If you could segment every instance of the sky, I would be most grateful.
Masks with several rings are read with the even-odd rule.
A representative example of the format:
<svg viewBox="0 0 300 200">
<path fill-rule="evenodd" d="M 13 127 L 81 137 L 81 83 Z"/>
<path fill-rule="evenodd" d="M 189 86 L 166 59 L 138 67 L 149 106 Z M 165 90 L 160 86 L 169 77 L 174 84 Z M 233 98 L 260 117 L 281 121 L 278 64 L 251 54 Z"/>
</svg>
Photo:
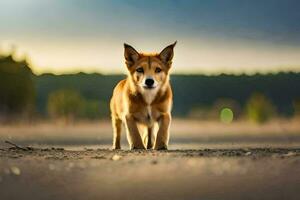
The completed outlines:
<svg viewBox="0 0 300 200">
<path fill-rule="evenodd" d="M 57 74 L 79 72 L 121 73 L 126 71 L 123 55 L 123 43 L 126 42 L 142 52 L 159 52 L 166 46 L 177 40 L 172 70 L 177 73 L 246 73 L 288 71 L 300 71 L 300 1 L 295 0 L 155 0 L 151 1 L 133 0 L 38 0 L 0 0 L 0 53 L 8 53 L 14 45 L 16 57 L 27 57 L 35 73 L 39 74 L 49 72 Z"/>
</svg>

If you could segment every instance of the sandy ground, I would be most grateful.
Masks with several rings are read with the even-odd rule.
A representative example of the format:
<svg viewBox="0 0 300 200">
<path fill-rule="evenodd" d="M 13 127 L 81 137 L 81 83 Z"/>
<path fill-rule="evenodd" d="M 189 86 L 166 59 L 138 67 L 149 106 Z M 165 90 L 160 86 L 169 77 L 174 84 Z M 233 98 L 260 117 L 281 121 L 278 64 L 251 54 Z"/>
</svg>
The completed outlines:
<svg viewBox="0 0 300 200">
<path fill-rule="evenodd" d="M 137 199 L 273 199 L 299 199 L 300 195 L 299 187 L 300 183 L 300 149 L 291 148 L 287 149 L 272 148 L 258 149 L 217 149 L 157 151 L 113 151 L 105 149 L 90 149 L 79 151 L 72 151 L 60 149 L 49 149 L 17 150 L 13 148 L 1 150 L 0 155 L 0 189 L 1 199 Z"/>
<path fill-rule="evenodd" d="M 207 122 L 184 121 L 178 120 L 173 125 L 169 151 L 129 151 L 123 134 L 123 146 L 125 150 L 113 151 L 109 149 L 111 141 L 111 129 L 109 123 L 103 122 L 96 124 L 83 124 L 72 126 L 66 126 L 47 124 L 0 126 L 0 199 L 26 199 L 35 200 L 46 199 L 180 199 L 272 199 L 300 199 L 300 123 L 292 122 L 273 122 L 262 126 L 240 123 L 229 125 Z M 4 143 L 5 139 L 16 143 L 19 147 Z"/>
<path fill-rule="evenodd" d="M 178 119 L 174 119 L 171 126 L 170 145 L 170 149 L 182 149 L 220 147 L 243 147 L 247 146 L 252 147 L 277 147 L 292 146 L 299 147 L 300 141 L 300 119 L 287 121 L 283 120 L 274 121 L 263 125 L 254 124 L 247 122 L 238 122 L 230 124 L 226 124 L 210 121 L 182 120 Z M 112 140 L 112 129 L 109 121 L 100 121 L 102 122 L 84 123 L 78 123 L 71 125 L 65 125 L 54 123 L 22 124 L 6 125 L 0 125 L 0 149 L 3 144 L 1 141 L 9 140 L 22 145 L 31 145 L 36 146 L 41 145 L 42 147 L 49 146 L 53 147 L 62 146 L 80 146 L 84 147 L 91 146 L 95 146 L 95 148 L 110 148 Z M 123 131 L 122 138 L 123 148 L 128 149 L 125 133 Z"/>
</svg>

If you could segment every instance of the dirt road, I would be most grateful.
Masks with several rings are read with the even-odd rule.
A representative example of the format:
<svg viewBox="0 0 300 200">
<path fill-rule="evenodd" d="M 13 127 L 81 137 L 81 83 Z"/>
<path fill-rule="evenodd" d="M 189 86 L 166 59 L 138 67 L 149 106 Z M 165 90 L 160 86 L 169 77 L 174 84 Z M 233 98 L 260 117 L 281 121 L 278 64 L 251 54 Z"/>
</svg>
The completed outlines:
<svg viewBox="0 0 300 200">
<path fill-rule="evenodd" d="M 300 148 L 268 148 L 218 149 L 181 150 L 159 151 L 113 151 L 106 149 L 95 149 L 71 150 L 51 148 L 36 149 L 19 149 L 14 147 L 10 148 L 6 147 L 0 150 L 0 189 L 1 199 L 28 199 L 32 200 L 49 199 L 148 199 L 270 199 L 300 199 Z"/>
</svg>

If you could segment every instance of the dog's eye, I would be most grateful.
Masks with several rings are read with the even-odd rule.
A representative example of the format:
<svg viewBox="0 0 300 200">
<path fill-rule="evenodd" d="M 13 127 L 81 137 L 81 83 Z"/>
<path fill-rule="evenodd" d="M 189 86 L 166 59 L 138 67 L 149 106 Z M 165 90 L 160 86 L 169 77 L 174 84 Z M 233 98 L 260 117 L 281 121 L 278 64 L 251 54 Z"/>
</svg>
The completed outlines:
<svg viewBox="0 0 300 200">
<path fill-rule="evenodd" d="M 162 71 L 160 67 L 159 69 L 158 66 L 155 70 L 156 73 L 160 73 Z"/>
<path fill-rule="evenodd" d="M 144 71 L 142 67 L 139 68 L 138 69 L 137 67 L 136 72 L 141 73 L 145 72 Z"/>
</svg>

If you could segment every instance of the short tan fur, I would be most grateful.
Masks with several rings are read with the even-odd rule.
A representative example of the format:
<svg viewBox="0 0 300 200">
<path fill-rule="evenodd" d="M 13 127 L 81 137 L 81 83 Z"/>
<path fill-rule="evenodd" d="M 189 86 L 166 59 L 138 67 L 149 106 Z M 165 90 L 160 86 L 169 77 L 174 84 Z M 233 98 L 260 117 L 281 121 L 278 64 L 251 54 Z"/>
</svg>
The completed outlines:
<svg viewBox="0 0 300 200">
<path fill-rule="evenodd" d="M 124 52 L 126 67 L 127 65 L 128 75 L 126 79 L 120 81 L 114 89 L 110 104 L 112 124 L 113 128 L 113 149 L 120 149 L 121 147 L 120 143 L 122 123 L 124 124 L 130 149 L 150 149 L 163 150 L 168 148 L 169 136 L 169 131 L 171 120 L 172 96 L 172 92 L 169 80 L 169 71 L 171 67 L 176 42 L 164 48 L 160 53 L 151 54 L 139 53 L 131 46 L 127 44 L 124 44 Z"/>
</svg>

